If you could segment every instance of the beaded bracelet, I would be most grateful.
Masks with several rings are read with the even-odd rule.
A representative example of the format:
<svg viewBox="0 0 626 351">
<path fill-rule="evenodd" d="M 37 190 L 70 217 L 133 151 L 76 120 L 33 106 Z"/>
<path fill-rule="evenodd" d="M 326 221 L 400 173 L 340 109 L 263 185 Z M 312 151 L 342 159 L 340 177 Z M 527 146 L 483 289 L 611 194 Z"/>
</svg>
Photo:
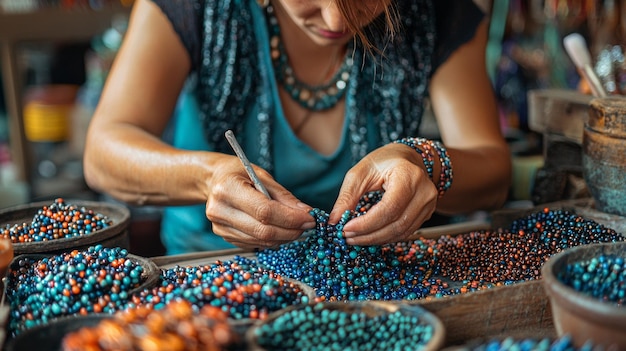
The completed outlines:
<svg viewBox="0 0 626 351">
<path fill-rule="evenodd" d="M 409 137 L 394 141 L 394 143 L 400 143 L 409 146 L 418 152 L 422 158 L 424 164 L 430 179 L 433 180 L 434 158 L 434 154 L 436 151 L 440 164 L 440 170 L 439 179 L 437 184 L 438 196 L 442 197 L 452 184 L 453 174 L 451 161 L 446 149 L 440 141 L 434 141 L 424 138 L 417 138 Z"/>
<path fill-rule="evenodd" d="M 418 138 L 408 137 L 410 138 L 405 138 L 394 141 L 394 143 L 400 143 L 408 146 L 412 148 L 419 153 L 422 158 L 424 164 L 429 177 L 432 181 L 433 176 L 434 166 L 434 154 L 432 150 L 432 147 L 428 144 L 428 140 L 424 138 Z"/>
<path fill-rule="evenodd" d="M 451 160 L 448 154 L 446 149 L 441 142 L 437 141 L 431 141 L 436 151 L 439 158 L 440 164 L 440 174 L 439 181 L 438 185 L 439 197 L 442 197 L 445 193 L 451 186 L 453 178 L 453 174 Z"/>
</svg>

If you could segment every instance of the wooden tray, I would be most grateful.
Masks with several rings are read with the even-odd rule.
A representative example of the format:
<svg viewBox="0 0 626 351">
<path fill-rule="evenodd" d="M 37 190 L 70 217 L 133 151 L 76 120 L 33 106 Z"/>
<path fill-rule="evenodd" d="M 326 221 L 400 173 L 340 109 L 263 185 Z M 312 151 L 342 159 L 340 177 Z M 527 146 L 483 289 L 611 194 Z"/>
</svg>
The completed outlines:
<svg viewBox="0 0 626 351">
<path fill-rule="evenodd" d="M 433 313 L 443 322 L 446 331 L 444 346 L 459 345 L 478 338 L 486 338 L 506 336 L 541 336 L 552 337 L 556 335 L 549 303 L 540 279 L 506 286 L 494 287 L 486 290 L 439 298 L 409 301 L 395 301 L 390 303 L 405 304 L 416 304 Z M 238 255 L 251 258 L 256 257 L 253 251 L 239 249 L 224 250 L 151 258 L 161 268 L 170 268 L 177 265 L 183 266 L 209 264 L 219 260 L 229 260 Z M 463 223 L 420 229 L 413 237 L 435 238 L 445 235 L 456 235 L 473 231 L 491 229 L 490 223 L 481 221 Z"/>
</svg>

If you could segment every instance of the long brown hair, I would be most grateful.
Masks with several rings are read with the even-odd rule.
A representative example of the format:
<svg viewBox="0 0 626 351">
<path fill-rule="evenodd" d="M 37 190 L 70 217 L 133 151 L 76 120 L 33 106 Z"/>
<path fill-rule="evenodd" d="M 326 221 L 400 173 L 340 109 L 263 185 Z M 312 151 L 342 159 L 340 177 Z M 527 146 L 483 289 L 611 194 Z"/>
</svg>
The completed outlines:
<svg viewBox="0 0 626 351">
<path fill-rule="evenodd" d="M 377 47 L 371 39 L 372 35 L 382 35 L 387 43 L 393 39 L 398 30 L 399 22 L 399 14 L 395 6 L 393 0 L 377 0 L 385 7 L 383 13 L 371 23 L 363 27 L 362 19 L 364 14 L 363 5 L 364 0 L 334 0 L 339 10 L 346 21 L 349 30 L 355 33 L 355 35 L 361 42 L 366 52 L 373 53 L 383 53 L 385 47 Z M 366 14 L 367 18 L 370 15 Z"/>
</svg>

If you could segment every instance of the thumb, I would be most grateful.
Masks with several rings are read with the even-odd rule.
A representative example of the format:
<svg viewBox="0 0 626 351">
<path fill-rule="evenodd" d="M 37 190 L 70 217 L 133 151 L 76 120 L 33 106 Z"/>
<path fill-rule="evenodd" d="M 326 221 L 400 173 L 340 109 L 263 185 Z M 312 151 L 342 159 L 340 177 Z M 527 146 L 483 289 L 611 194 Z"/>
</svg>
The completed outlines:
<svg viewBox="0 0 626 351">
<path fill-rule="evenodd" d="M 338 223 L 342 216 L 346 211 L 355 209 L 361 196 L 365 193 L 365 183 L 357 181 L 357 182 L 344 181 L 340 189 L 338 197 L 329 216 L 329 223 Z"/>
</svg>

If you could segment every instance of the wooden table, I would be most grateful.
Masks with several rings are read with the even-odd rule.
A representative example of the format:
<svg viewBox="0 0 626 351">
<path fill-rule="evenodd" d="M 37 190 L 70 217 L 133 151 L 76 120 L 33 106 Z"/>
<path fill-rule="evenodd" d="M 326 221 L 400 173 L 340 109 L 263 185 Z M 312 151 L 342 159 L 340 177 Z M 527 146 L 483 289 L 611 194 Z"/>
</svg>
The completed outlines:
<svg viewBox="0 0 626 351">
<path fill-rule="evenodd" d="M 412 301 L 397 301 L 393 303 L 417 304 L 438 316 L 445 326 L 446 332 L 445 346 L 450 347 L 482 339 L 510 336 L 515 337 L 554 337 L 556 334 L 552 320 L 552 316 L 547 296 L 544 291 L 541 280 L 536 280 L 453 296 Z M 231 249 L 211 252 L 202 252 L 190 254 L 155 257 L 151 259 L 164 270 L 176 266 L 193 266 L 213 263 L 217 260 L 231 260 L 237 255 L 252 258 L 256 257 L 253 252 L 241 249 Z M 418 234 L 424 237 L 435 238 L 444 235 L 455 235 L 488 228 L 487 222 L 477 221 L 422 229 Z"/>
</svg>

